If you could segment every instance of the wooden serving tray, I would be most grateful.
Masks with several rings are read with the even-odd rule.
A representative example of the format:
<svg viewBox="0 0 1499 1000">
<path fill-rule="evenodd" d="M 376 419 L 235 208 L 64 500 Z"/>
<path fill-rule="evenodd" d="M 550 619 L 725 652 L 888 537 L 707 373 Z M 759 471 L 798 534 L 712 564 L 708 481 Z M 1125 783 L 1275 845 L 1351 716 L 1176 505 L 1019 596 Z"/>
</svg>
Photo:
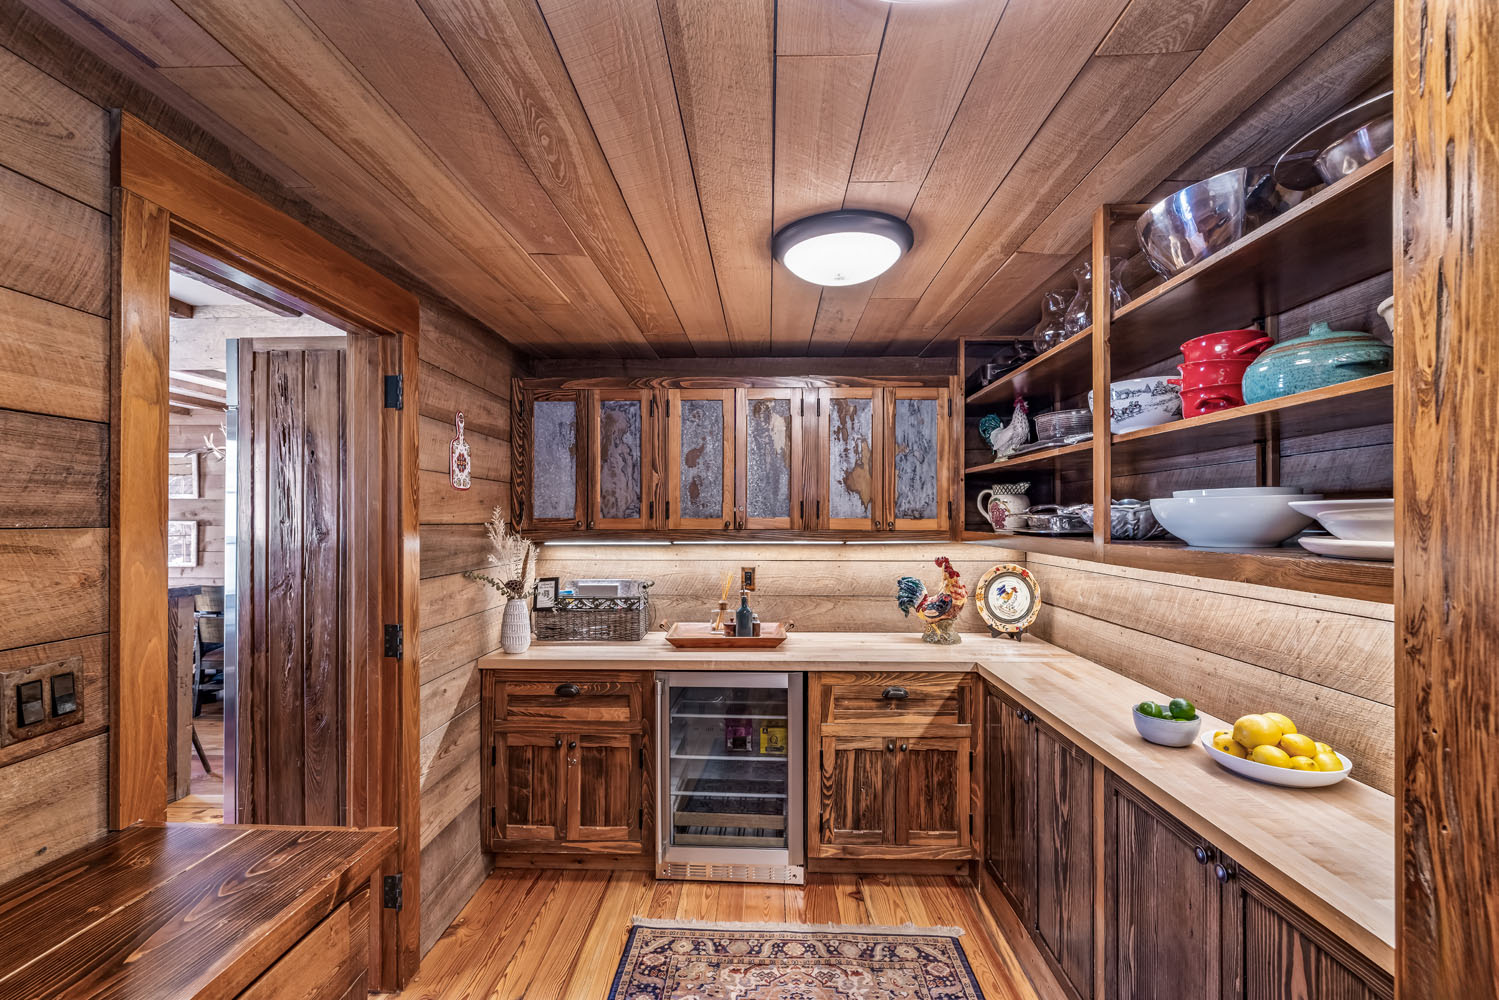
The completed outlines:
<svg viewBox="0 0 1499 1000">
<path fill-rule="evenodd" d="M 761 622 L 761 635 L 748 637 L 728 636 L 713 631 L 708 623 L 688 622 L 672 623 L 666 634 L 667 641 L 675 647 L 687 649 L 764 649 L 777 647 L 786 640 L 788 633 L 783 624 L 778 622 Z"/>
</svg>

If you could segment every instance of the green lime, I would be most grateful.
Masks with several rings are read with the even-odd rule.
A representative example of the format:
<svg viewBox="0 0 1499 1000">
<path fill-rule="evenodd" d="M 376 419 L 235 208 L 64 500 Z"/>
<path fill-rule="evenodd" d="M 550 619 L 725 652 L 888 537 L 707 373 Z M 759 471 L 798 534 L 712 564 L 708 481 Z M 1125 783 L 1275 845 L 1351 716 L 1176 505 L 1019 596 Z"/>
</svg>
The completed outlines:
<svg viewBox="0 0 1499 1000">
<path fill-rule="evenodd" d="M 1150 717 L 1159 718 L 1163 718 L 1163 711 L 1161 706 L 1155 702 L 1148 701 L 1140 703 L 1136 708 L 1139 713 Z"/>
<path fill-rule="evenodd" d="M 1189 701 L 1183 698 L 1175 698 L 1170 702 L 1168 710 L 1171 718 L 1188 721 L 1196 718 L 1195 706 Z"/>
</svg>

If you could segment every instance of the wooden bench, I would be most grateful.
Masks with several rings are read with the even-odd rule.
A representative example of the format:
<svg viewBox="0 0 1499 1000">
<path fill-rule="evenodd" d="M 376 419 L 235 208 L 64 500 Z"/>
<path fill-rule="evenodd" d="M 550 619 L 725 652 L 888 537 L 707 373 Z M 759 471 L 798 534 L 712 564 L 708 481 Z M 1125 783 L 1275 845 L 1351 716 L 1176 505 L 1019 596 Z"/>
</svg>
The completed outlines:
<svg viewBox="0 0 1499 1000">
<path fill-rule="evenodd" d="M 0 1000 L 69 1000 L 107 996 L 151 997 L 155 1000 L 297 997 L 309 1000 L 354 1000 L 366 994 L 371 954 L 371 880 L 397 843 L 394 830 L 170 824 L 134 827 L 107 837 L 0 888 Z"/>
</svg>

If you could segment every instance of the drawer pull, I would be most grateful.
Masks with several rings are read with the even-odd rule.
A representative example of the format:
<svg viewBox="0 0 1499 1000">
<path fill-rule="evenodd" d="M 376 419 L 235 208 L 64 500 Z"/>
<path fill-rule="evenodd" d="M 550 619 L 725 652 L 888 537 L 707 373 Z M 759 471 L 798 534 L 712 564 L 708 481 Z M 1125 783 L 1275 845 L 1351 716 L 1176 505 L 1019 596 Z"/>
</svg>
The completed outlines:
<svg viewBox="0 0 1499 1000">
<path fill-rule="evenodd" d="M 577 749 L 577 742 L 574 740 L 568 742 L 568 749 Z"/>
<path fill-rule="evenodd" d="M 884 689 L 882 693 L 882 697 L 887 700 L 906 700 L 909 696 L 908 691 L 903 687 L 895 686 Z"/>
<path fill-rule="evenodd" d="M 1198 864 L 1203 865 L 1209 864 L 1213 859 L 1213 855 L 1212 851 L 1205 847 L 1200 845 L 1195 848 L 1194 853 L 1195 858 Z"/>
<path fill-rule="evenodd" d="M 562 738 L 560 736 L 555 739 L 555 744 L 554 744 L 556 748 L 561 748 L 563 744 Z"/>
<path fill-rule="evenodd" d="M 580 687 L 576 684 L 571 682 L 567 682 L 557 686 L 554 692 L 556 696 L 561 697 L 570 698 L 578 696 L 581 692 Z"/>
<path fill-rule="evenodd" d="M 1230 865 L 1220 863 L 1215 866 L 1214 872 L 1217 879 L 1221 884 L 1227 884 L 1236 874 L 1234 868 Z"/>
</svg>

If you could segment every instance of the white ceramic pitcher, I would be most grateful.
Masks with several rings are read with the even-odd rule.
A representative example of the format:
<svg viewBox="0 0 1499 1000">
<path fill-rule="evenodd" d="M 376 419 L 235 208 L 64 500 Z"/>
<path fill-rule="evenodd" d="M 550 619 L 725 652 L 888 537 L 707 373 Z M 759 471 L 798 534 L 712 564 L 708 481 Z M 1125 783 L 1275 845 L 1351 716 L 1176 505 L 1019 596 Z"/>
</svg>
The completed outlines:
<svg viewBox="0 0 1499 1000">
<path fill-rule="evenodd" d="M 997 530 L 1003 529 L 1003 516 L 1022 513 L 1029 509 L 1030 505 L 1025 491 L 1030 484 L 1001 485 L 981 491 L 976 498 L 976 505 L 982 517 Z"/>
</svg>

